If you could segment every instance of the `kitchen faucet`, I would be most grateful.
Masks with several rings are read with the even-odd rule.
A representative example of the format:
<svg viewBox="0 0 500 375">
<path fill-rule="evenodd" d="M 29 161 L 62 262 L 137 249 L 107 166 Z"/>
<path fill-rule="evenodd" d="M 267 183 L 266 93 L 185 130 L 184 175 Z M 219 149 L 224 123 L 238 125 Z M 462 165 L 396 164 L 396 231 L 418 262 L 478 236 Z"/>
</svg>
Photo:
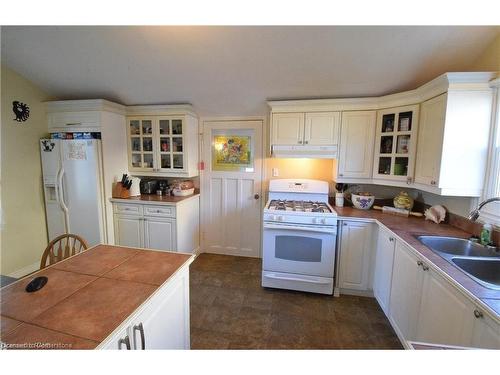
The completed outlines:
<svg viewBox="0 0 500 375">
<path fill-rule="evenodd" d="M 480 211 L 481 210 L 483 206 L 494 201 L 500 201 L 500 197 L 492 197 L 494 198 L 487 199 L 481 202 L 476 209 L 475 209 L 469 214 L 468 219 L 472 221 L 476 221 L 478 219 Z"/>
</svg>

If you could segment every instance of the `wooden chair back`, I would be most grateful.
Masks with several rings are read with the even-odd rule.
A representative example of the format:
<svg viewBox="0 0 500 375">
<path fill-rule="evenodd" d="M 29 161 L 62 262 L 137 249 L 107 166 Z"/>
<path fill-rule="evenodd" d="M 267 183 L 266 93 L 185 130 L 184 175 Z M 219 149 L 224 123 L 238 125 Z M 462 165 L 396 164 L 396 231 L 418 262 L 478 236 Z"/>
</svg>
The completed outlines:
<svg viewBox="0 0 500 375">
<path fill-rule="evenodd" d="M 73 234 L 64 234 L 57 237 L 50 242 L 44 251 L 41 261 L 40 270 L 48 266 L 56 263 L 73 255 L 75 255 L 87 249 L 88 246 L 85 240 L 81 237 L 77 235 Z"/>
</svg>

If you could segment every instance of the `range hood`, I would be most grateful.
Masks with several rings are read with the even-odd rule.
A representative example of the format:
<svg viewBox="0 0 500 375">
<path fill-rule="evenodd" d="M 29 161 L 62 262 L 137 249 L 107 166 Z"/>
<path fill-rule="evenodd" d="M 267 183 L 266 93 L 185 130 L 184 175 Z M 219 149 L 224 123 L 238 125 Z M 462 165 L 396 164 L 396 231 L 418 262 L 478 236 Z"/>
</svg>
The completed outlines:
<svg viewBox="0 0 500 375">
<path fill-rule="evenodd" d="M 307 145 L 273 145 L 271 151 L 272 157 L 283 158 L 311 158 L 332 159 L 337 158 L 337 152 L 338 146 L 336 145 L 321 146 Z"/>
</svg>

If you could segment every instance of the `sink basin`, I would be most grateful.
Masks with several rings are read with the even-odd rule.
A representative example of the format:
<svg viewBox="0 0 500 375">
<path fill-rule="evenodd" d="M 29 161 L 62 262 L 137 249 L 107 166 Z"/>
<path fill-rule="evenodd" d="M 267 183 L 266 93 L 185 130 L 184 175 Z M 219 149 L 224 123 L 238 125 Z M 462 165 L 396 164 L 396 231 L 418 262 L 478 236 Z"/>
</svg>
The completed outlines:
<svg viewBox="0 0 500 375">
<path fill-rule="evenodd" d="M 463 271 L 476 281 L 487 288 L 500 290 L 500 252 L 498 248 L 490 248 L 466 239 L 452 237 L 420 235 L 416 237 L 421 243 L 428 247 L 437 254 L 455 266 Z"/>
<path fill-rule="evenodd" d="M 488 248 L 478 243 L 476 243 L 466 239 L 440 236 L 430 236 L 422 235 L 417 237 L 417 239 L 432 250 L 438 253 L 442 253 L 454 256 L 481 257 L 493 257 L 500 258 L 500 253 L 493 248 Z"/>
<path fill-rule="evenodd" d="M 482 259 L 460 258 L 452 258 L 452 262 L 457 266 L 482 284 L 490 288 L 496 289 L 500 289 L 500 259 Z"/>
</svg>

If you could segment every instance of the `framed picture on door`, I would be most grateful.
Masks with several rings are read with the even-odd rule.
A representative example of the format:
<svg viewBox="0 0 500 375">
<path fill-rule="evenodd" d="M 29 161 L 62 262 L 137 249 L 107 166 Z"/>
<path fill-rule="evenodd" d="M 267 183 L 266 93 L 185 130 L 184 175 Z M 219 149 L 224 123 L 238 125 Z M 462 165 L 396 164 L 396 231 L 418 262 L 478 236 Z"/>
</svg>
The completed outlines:
<svg viewBox="0 0 500 375">
<path fill-rule="evenodd" d="M 234 132 L 228 131 L 223 134 L 218 134 L 218 132 L 212 134 L 212 170 L 217 171 L 230 171 L 253 172 L 253 152 L 252 135 L 247 131 L 234 129 Z"/>
</svg>

